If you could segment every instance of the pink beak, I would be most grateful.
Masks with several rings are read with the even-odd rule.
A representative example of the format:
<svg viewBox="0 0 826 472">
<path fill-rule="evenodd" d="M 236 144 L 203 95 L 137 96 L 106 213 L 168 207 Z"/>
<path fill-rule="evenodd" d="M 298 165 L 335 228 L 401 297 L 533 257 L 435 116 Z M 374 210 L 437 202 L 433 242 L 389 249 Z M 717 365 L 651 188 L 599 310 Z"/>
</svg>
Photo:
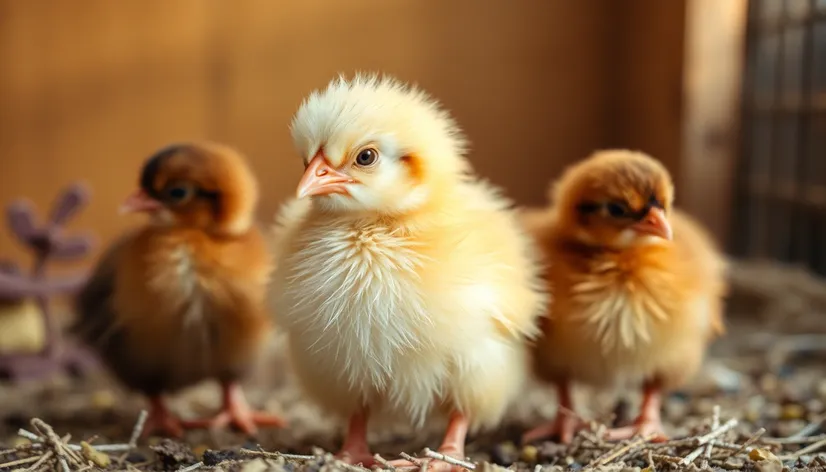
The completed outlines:
<svg viewBox="0 0 826 472">
<path fill-rule="evenodd" d="M 672 240 L 673 236 L 671 226 L 667 219 L 663 210 L 658 208 L 651 208 L 645 218 L 641 221 L 633 225 L 633 229 L 639 233 L 651 235 L 668 240 Z"/>
<path fill-rule="evenodd" d="M 310 161 L 298 185 L 297 192 L 297 197 L 301 198 L 314 195 L 322 195 L 335 193 L 348 194 L 345 184 L 356 182 L 353 178 L 333 168 L 327 161 L 323 153 L 319 152 Z"/>
<path fill-rule="evenodd" d="M 141 189 L 138 189 L 127 197 L 120 208 L 120 213 L 151 212 L 161 209 L 163 206 L 159 201 L 152 198 Z"/>
</svg>

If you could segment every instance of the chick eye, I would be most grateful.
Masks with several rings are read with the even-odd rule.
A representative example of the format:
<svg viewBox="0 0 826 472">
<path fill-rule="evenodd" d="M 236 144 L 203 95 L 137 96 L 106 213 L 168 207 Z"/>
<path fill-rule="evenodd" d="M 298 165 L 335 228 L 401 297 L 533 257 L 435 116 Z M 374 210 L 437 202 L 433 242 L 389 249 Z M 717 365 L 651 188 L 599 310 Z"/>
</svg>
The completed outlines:
<svg viewBox="0 0 826 472">
<path fill-rule="evenodd" d="M 378 151 L 372 148 L 367 148 L 360 151 L 355 159 L 355 163 L 361 167 L 365 167 L 373 165 L 377 161 L 378 157 Z"/>
<path fill-rule="evenodd" d="M 618 218 L 626 216 L 628 215 L 627 207 L 623 204 L 616 202 L 613 202 L 606 204 L 606 208 L 610 216 Z"/>
<path fill-rule="evenodd" d="M 174 203 L 180 203 L 186 200 L 192 196 L 193 192 L 192 186 L 181 184 L 168 187 L 165 193 L 169 200 Z"/>
</svg>

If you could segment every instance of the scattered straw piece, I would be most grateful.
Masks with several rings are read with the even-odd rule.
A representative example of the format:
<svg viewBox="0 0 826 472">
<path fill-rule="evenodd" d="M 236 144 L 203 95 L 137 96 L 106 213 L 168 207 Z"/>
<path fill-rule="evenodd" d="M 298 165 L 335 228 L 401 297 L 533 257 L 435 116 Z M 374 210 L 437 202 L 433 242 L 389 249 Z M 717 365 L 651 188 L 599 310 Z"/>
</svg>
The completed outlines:
<svg viewBox="0 0 826 472">
<path fill-rule="evenodd" d="M 825 447 L 826 447 L 826 439 L 824 439 L 799 450 L 792 454 L 780 457 L 781 460 L 795 460 L 801 457 L 801 456 L 815 452 Z"/>
<path fill-rule="evenodd" d="M 766 428 L 761 428 L 756 432 L 741 446 L 733 452 L 727 455 L 727 458 L 733 457 L 738 455 L 743 452 L 750 452 L 751 448 L 749 446 L 759 440 L 762 435 L 766 432 Z"/>
<path fill-rule="evenodd" d="M 104 444 L 102 445 L 92 445 L 91 447 L 97 451 L 102 452 L 124 452 L 129 451 L 135 448 L 137 446 L 132 446 L 129 444 Z M 72 449 L 76 450 L 73 444 L 68 446 Z"/>
<path fill-rule="evenodd" d="M 695 438 L 694 445 L 698 447 L 682 459 L 679 464 L 683 466 L 687 466 L 695 461 L 705 450 L 705 445 L 726 432 L 734 428 L 738 422 L 736 419 L 731 419 L 723 425 L 715 428 L 705 435 Z"/>
<path fill-rule="evenodd" d="M 704 469 L 708 468 L 708 462 L 711 458 L 711 455 L 715 444 L 715 440 L 711 440 L 705 447 L 704 454 L 704 459 L 701 468 Z M 720 406 L 715 404 L 713 408 L 712 424 L 711 429 L 715 430 L 719 428 L 720 416 Z"/>
<path fill-rule="evenodd" d="M 806 437 L 811 435 L 821 430 L 826 417 L 820 417 L 819 419 L 810 423 L 797 432 L 788 437 L 790 439 L 798 439 Z"/>
<path fill-rule="evenodd" d="M 808 444 L 817 442 L 826 439 L 826 434 L 822 434 L 820 435 L 804 437 L 789 436 L 791 437 L 781 438 L 767 437 L 762 440 L 768 443 L 784 445 L 785 444 Z"/>
<path fill-rule="evenodd" d="M 439 452 L 434 451 L 428 448 L 424 448 L 424 453 L 427 457 L 449 463 L 449 464 L 459 466 L 469 470 L 475 470 L 477 464 L 475 464 L 462 460 L 449 456 Z"/>
<path fill-rule="evenodd" d="M 68 461 L 74 465 L 79 466 L 85 465 L 82 457 L 77 453 L 67 446 L 63 439 L 56 434 L 52 427 L 39 418 L 35 418 L 31 420 L 31 424 L 41 435 L 41 437 L 45 436 L 45 442 L 49 444 L 53 449 L 58 458 L 61 465 L 65 471 L 70 470 L 68 466 Z"/>
<path fill-rule="evenodd" d="M 31 442 L 20 445 L 9 452 L 32 455 L 23 459 L 27 463 L 35 463 L 25 471 L 32 472 L 40 472 L 45 469 L 67 472 L 88 470 L 96 466 L 105 467 L 111 462 L 111 458 L 105 453 L 120 451 L 128 452 L 136 447 L 131 444 L 108 444 L 93 446 L 87 441 L 81 441 L 81 444 L 70 444 L 71 435 L 59 436 L 50 425 L 38 418 L 34 418 L 30 422 L 35 432 L 24 429 L 18 429 L 18 435 Z M 141 426 L 135 428 L 141 430 Z M 132 465 L 128 464 L 127 469 Z"/>
<path fill-rule="evenodd" d="M 42 457 L 46 457 L 46 455 L 40 457 L 38 456 L 34 456 L 26 458 L 4 463 L 0 464 L 0 469 L 5 469 L 17 466 L 31 463 L 41 461 Z M 47 454 L 52 455 L 51 450 Z M 31 469 L 37 469 L 34 465 Z"/>
<path fill-rule="evenodd" d="M 650 434 L 645 437 L 639 438 L 624 445 L 617 446 L 612 450 L 600 457 L 596 459 L 589 464 L 589 467 L 596 467 L 608 464 L 630 451 L 637 449 L 644 445 L 656 436 L 656 434 Z"/>
<path fill-rule="evenodd" d="M 54 451 L 46 451 L 46 453 L 41 456 L 39 461 L 35 462 L 34 465 L 29 468 L 29 470 L 37 470 L 44 464 L 50 460 L 54 455 Z"/>
<path fill-rule="evenodd" d="M 199 469 L 204 466 L 204 462 L 198 462 L 187 467 L 178 469 L 178 471 L 176 472 L 190 472 Z"/>
<path fill-rule="evenodd" d="M 726 449 L 732 451 L 741 451 L 731 455 L 732 457 L 742 452 L 749 452 L 755 448 L 749 444 L 738 444 L 726 442 L 715 442 L 715 446 L 719 449 Z"/>
<path fill-rule="evenodd" d="M 381 465 L 386 469 L 391 471 L 395 471 L 396 467 L 394 466 L 388 461 L 378 454 L 374 454 L 374 459 L 377 463 Z"/>
<path fill-rule="evenodd" d="M 33 442 L 43 442 L 43 439 L 39 436 L 22 428 L 18 430 L 18 435 L 27 439 L 28 439 Z"/>
<path fill-rule="evenodd" d="M 144 427 L 148 417 L 148 413 L 146 410 L 142 410 L 139 414 L 138 419 L 133 429 L 133 431 L 128 444 L 132 448 L 136 448 L 138 441 L 140 437 L 143 432 Z"/>
<path fill-rule="evenodd" d="M 695 440 L 695 445 L 704 445 L 713 439 L 727 432 L 735 427 L 738 423 L 738 419 L 731 419 L 723 425 L 713 430 L 705 435 L 700 437 Z"/>
<path fill-rule="evenodd" d="M 399 454 L 402 458 L 420 467 L 421 467 L 422 463 L 421 459 L 416 458 L 406 453 L 403 452 Z"/>
<path fill-rule="evenodd" d="M 286 460 L 302 461 L 318 459 L 321 456 L 311 455 L 285 454 L 278 452 L 269 452 L 261 450 L 252 450 L 243 448 L 239 450 L 240 454 L 244 455 L 268 458 L 274 459 L 283 458 Z"/>
<path fill-rule="evenodd" d="M 340 460 L 336 460 L 335 464 L 347 470 L 354 472 L 371 472 L 367 468 L 357 465 L 350 464 Z"/>
</svg>

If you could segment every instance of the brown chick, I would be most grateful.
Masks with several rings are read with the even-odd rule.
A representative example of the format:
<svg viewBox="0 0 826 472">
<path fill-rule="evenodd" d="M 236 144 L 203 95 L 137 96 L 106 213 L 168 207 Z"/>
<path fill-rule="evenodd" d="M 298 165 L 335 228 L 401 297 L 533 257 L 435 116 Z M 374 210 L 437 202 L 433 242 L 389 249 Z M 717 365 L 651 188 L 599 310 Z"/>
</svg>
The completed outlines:
<svg viewBox="0 0 826 472">
<path fill-rule="evenodd" d="M 526 433 L 522 440 L 527 442 L 558 434 L 562 442 L 570 442 L 577 427 L 571 396 L 572 381 L 600 388 L 616 386 L 620 382 L 642 383 L 644 396 L 639 416 L 632 426 L 608 431 L 607 439 L 623 439 L 636 434 L 664 436 L 660 418 L 661 392 L 680 387 L 699 369 L 708 343 L 723 332 L 723 300 L 726 291 L 724 259 L 702 227 L 686 215 L 672 208 L 674 189 L 668 172 L 658 161 L 642 153 L 620 150 L 601 151 L 569 168 L 554 187 L 551 205 L 543 214 L 531 209 L 523 213 L 523 221 L 544 251 L 548 263 L 545 276 L 553 295 L 549 317 L 543 320 L 543 335 L 534 352 L 537 376 L 557 385 L 560 407 L 555 420 Z"/>
<path fill-rule="evenodd" d="M 72 330 L 98 353 L 116 377 L 128 387 L 149 396 L 151 407 L 144 434 L 157 430 L 179 437 L 185 428 L 235 426 L 247 434 L 255 434 L 257 425 L 284 426 L 281 417 L 250 411 L 238 382 L 257 358 L 270 330 L 270 323 L 265 304 L 265 294 L 272 263 L 267 244 L 252 218 L 258 198 L 257 184 L 243 157 L 229 148 L 211 143 L 171 145 L 152 156 L 143 166 L 138 189 L 122 206 L 124 212 L 149 212 L 151 223 L 120 238 L 104 253 L 89 281 L 74 302 L 78 318 Z M 166 407 L 161 395 L 174 392 L 213 377 L 223 385 L 223 411 L 212 419 L 186 422 L 179 420 Z"/>
<path fill-rule="evenodd" d="M 420 427 L 431 414 L 449 418 L 440 452 L 463 459 L 467 430 L 495 426 L 518 395 L 529 372 L 527 338 L 537 334 L 536 317 L 544 312 L 545 295 L 529 237 L 520 228 L 510 204 L 493 189 L 471 174 L 460 129 L 437 102 L 419 90 L 389 78 L 358 76 L 352 80 L 338 79 L 308 97 L 293 118 L 292 134 L 306 169 L 297 188 L 299 199 L 284 207 L 277 232 L 278 260 L 272 291 L 279 323 L 289 333 L 289 347 L 296 374 L 311 398 L 328 411 L 350 420 L 341 456 L 366 465 L 374 461 L 366 440 L 368 418 L 384 414 Z M 446 462 L 434 461 L 431 468 L 449 468 Z"/>
</svg>

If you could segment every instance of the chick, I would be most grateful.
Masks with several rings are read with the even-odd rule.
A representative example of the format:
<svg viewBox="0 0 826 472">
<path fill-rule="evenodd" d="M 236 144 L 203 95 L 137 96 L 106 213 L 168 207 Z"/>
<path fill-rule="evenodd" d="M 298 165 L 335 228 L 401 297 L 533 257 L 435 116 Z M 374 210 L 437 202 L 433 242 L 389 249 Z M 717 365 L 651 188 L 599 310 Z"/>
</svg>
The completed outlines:
<svg viewBox="0 0 826 472">
<path fill-rule="evenodd" d="M 223 427 L 231 423 L 246 433 L 255 434 L 257 425 L 284 426 L 280 417 L 250 411 L 238 382 L 255 361 L 269 334 L 270 322 L 266 307 L 266 290 L 272 262 L 266 240 L 252 219 L 258 197 L 257 184 L 244 159 L 235 151 L 211 142 L 168 146 L 151 157 L 143 166 L 138 189 L 121 207 L 124 212 L 148 212 L 151 216 L 149 224 L 118 239 L 103 255 L 91 277 L 74 302 L 78 317 L 72 331 L 99 353 L 112 372 L 126 386 L 149 396 L 151 407 L 145 435 L 157 430 L 179 437 L 187 427 Z M 185 422 L 170 413 L 161 396 L 214 377 L 222 384 L 223 410 L 212 419 Z"/>
<path fill-rule="evenodd" d="M 467 430 L 496 425 L 529 373 L 526 339 L 537 334 L 536 318 L 544 311 L 545 295 L 529 237 L 521 231 L 509 203 L 494 190 L 471 175 L 461 131 L 445 111 L 422 91 L 387 77 L 360 76 L 332 81 L 325 90 L 314 92 L 304 101 L 290 125 L 294 142 L 306 168 L 298 186 L 298 198 L 284 207 L 276 227 L 276 269 L 273 279 L 274 306 L 281 326 L 289 333 L 289 347 L 296 374 L 310 396 L 328 411 L 350 420 L 340 457 L 366 464 L 374 462 L 366 440 L 368 416 L 380 412 L 420 427 L 431 412 L 450 418 L 440 452 L 462 458 Z"/>
<path fill-rule="evenodd" d="M 571 382 L 579 382 L 600 388 L 616 386 L 626 380 L 643 386 L 643 400 L 639 415 L 632 426 L 610 430 L 607 439 L 625 439 L 637 433 L 665 438 L 660 418 L 661 392 L 683 385 L 700 367 L 708 342 L 723 332 L 723 306 L 726 289 L 724 259 L 701 226 L 683 213 L 672 209 L 674 191 L 669 172 L 657 161 L 642 153 L 620 150 L 601 151 L 568 169 L 554 187 L 551 205 L 544 213 L 544 223 L 536 210 L 524 213 L 524 221 L 543 250 L 549 263 L 545 276 L 554 294 L 549 317 L 543 320 L 543 337 L 536 345 L 534 362 L 538 376 L 557 385 L 560 407 L 555 420 L 526 433 L 522 440 L 527 442 L 557 434 L 563 443 L 571 440 L 578 424 L 572 412 Z"/>
</svg>

